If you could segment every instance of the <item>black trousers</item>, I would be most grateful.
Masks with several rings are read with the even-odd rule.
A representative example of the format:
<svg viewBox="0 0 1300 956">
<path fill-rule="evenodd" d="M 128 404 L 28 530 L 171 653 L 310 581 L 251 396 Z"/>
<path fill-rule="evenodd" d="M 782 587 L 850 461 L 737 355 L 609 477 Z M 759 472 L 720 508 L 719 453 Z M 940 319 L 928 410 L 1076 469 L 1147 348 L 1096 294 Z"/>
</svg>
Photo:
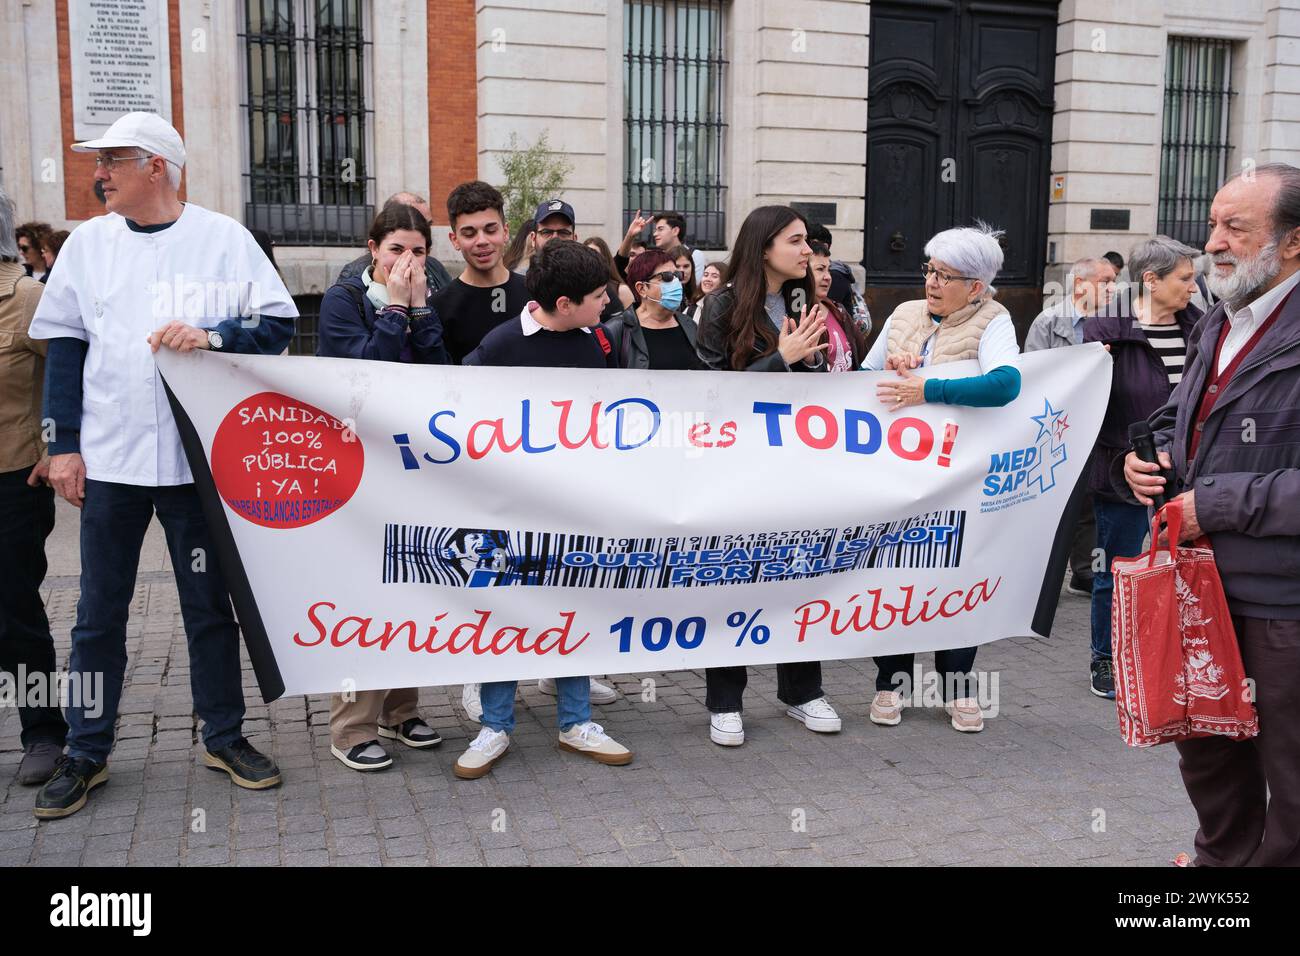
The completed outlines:
<svg viewBox="0 0 1300 956">
<path fill-rule="evenodd" d="M 1072 575 L 1085 580 L 1091 580 L 1094 575 L 1093 562 L 1094 550 L 1097 546 L 1097 533 L 1092 492 L 1085 487 L 1081 493 L 1081 503 L 1080 516 L 1071 545 L 1070 564 Z"/>
<path fill-rule="evenodd" d="M 742 666 L 706 668 L 706 707 L 712 713 L 743 712 L 743 693 L 747 684 L 747 668 Z M 797 706 L 823 696 L 821 680 L 821 663 L 817 661 L 776 664 L 778 680 L 778 698 L 788 705 Z"/>
<path fill-rule="evenodd" d="M 25 468 L 18 471 L 0 473 L 0 670 L 14 675 L 15 689 L 21 695 L 24 687 L 17 685 L 19 666 L 28 674 L 43 673 L 52 693 L 56 661 L 54 644 L 44 606 L 39 591 L 47 570 L 45 540 L 53 530 L 55 518 L 54 493 L 48 486 L 30 487 L 26 482 L 31 469 Z M 24 748 L 41 739 L 63 746 L 67 733 L 67 726 L 55 699 L 46 706 L 20 706 L 21 742 Z"/>
<path fill-rule="evenodd" d="M 1294 720 L 1300 704 L 1300 621 L 1232 617 L 1246 674 L 1255 681 L 1254 696 L 1261 729 L 1257 737 L 1241 741 L 1215 736 L 1178 741 L 1181 775 L 1200 824 L 1195 840 L 1197 866 L 1300 866 L 1300 725 Z"/>
<path fill-rule="evenodd" d="M 976 697 L 976 677 L 972 671 L 977 647 L 935 651 L 935 666 L 943 681 L 943 692 L 945 703 L 957 699 Z M 876 691 L 898 691 L 905 681 L 904 693 L 909 687 L 914 693 L 917 688 L 913 687 L 914 654 L 901 654 L 873 658 L 878 668 Z"/>
</svg>

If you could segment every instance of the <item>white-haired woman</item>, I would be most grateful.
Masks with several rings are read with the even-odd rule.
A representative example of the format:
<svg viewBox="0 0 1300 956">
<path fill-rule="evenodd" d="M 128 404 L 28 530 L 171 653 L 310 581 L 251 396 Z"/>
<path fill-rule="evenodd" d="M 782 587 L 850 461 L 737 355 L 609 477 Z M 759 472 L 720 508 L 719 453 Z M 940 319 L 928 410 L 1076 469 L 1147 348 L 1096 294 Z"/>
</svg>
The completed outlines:
<svg viewBox="0 0 1300 956">
<path fill-rule="evenodd" d="M 980 222 L 976 227 L 953 228 L 936 234 L 925 246 L 925 299 L 901 303 L 890 316 L 862 366 L 864 370 L 896 369 L 899 379 L 878 384 L 877 397 L 892 411 L 927 402 L 986 407 L 1004 406 L 1016 398 L 1022 385 L 1016 364 L 1019 350 L 1013 325 L 1008 311 L 992 299 L 994 278 L 1002 265 L 1001 233 Z M 944 699 L 954 730 L 975 733 L 983 729 L 983 718 L 975 696 L 973 666 L 976 647 L 936 651 L 935 664 L 943 679 Z M 911 688 L 914 654 L 901 654 L 875 658 L 879 670 L 869 718 L 875 723 L 890 726 L 900 724 L 905 695 L 899 688 Z M 979 361 L 980 375 L 952 378 L 915 376 L 911 369 L 971 359 Z"/>
</svg>

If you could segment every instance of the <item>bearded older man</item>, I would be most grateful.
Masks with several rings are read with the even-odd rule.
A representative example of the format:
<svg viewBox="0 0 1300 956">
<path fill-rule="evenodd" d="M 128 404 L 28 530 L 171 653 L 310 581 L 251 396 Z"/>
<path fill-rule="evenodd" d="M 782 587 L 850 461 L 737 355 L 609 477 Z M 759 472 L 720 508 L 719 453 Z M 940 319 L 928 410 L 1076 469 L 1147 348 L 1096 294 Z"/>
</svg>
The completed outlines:
<svg viewBox="0 0 1300 956">
<path fill-rule="evenodd" d="M 1114 488 L 1149 506 L 1157 493 L 1184 500 L 1184 539 L 1209 534 L 1260 720 L 1260 735 L 1244 742 L 1214 736 L 1179 742 L 1181 774 L 1201 825 L 1195 839 L 1196 865 L 1300 865 L 1300 723 L 1294 718 L 1300 703 L 1300 293 L 1300 168 L 1270 163 L 1228 181 L 1216 194 L 1210 212 L 1211 233 L 1204 250 L 1214 257 L 1209 289 L 1222 300 L 1196 327 L 1182 380 L 1166 405 L 1151 416 L 1161 467 L 1173 470 L 1173 486 L 1167 489 L 1156 465 L 1140 461 L 1132 451 L 1113 463 Z"/>
</svg>

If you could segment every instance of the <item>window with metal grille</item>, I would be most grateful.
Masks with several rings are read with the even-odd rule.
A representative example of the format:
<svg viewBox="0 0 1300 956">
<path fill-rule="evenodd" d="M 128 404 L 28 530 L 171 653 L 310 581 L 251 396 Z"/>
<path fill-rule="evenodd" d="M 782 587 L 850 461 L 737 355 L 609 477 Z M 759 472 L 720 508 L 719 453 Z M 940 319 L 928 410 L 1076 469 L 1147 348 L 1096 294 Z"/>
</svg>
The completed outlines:
<svg viewBox="0 0 1300 956">
<path fill-rule="evenodd" d="M 278 242 L 290 244 L 352 245 L 366 232 L 374 210 L 374 178 L 370 173 L 367 140 L 372 124 L 368 72 L 371 45 L 364 26 L 370 11 L 368 0 L 245 0 L 243 40 L 246 54 L 245 109 L 248 127 L 245 226 L 264 229 Z"/>
<path fill-rule="evenodd" d="M 291 355 L 315 355 L 319 339 L 319 314 L 324 295 L 318 294 L 307 294 L 292 297 L 299 312 L 299 317 L 295 325 L 295 332 L 288 348 Z"/>
<path fill-rule="evenodd" d="M 624 221 L 629 223 L 638 208 L 646 214 L 668 210 L 680 212 L 686 220 L 688 244 L 702 249 L 723 249 L 726 243 L 724 164 L 725 133 L 724 82 L 727 63 L 725 47 L 725 4 L 719 0 L 626 0 L 624 11 L 625 184 Z"/>
<path fill-rule="evenodd" d="M 1180 37 L 1168 38 L 1158 216 L 1159 232 L 1200 248 L 1209 236 L 1207 221 L 1214 194 L 1227 176 L 1230 150 L 1229 133 L 1231 102 L 1235 94 L 1231 88 L 1232 44 L 1227 40 Z"/>
</svg>

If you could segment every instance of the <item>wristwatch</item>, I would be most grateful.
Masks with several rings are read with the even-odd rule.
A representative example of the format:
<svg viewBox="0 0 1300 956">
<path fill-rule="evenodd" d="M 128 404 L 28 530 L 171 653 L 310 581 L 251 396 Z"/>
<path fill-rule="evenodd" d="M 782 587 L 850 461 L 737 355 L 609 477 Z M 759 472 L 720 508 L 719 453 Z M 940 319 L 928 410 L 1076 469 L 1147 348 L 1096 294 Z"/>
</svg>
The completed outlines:
<svg viewBox="0 0 1300 956">
<path fill-rule="evenodd" d="M 223 339 L 220 333 L 216 331 L 210 330 L 207 333 L 208 347 L 212 350 L 221 350 L 223 345 Z"/>
</svg>

